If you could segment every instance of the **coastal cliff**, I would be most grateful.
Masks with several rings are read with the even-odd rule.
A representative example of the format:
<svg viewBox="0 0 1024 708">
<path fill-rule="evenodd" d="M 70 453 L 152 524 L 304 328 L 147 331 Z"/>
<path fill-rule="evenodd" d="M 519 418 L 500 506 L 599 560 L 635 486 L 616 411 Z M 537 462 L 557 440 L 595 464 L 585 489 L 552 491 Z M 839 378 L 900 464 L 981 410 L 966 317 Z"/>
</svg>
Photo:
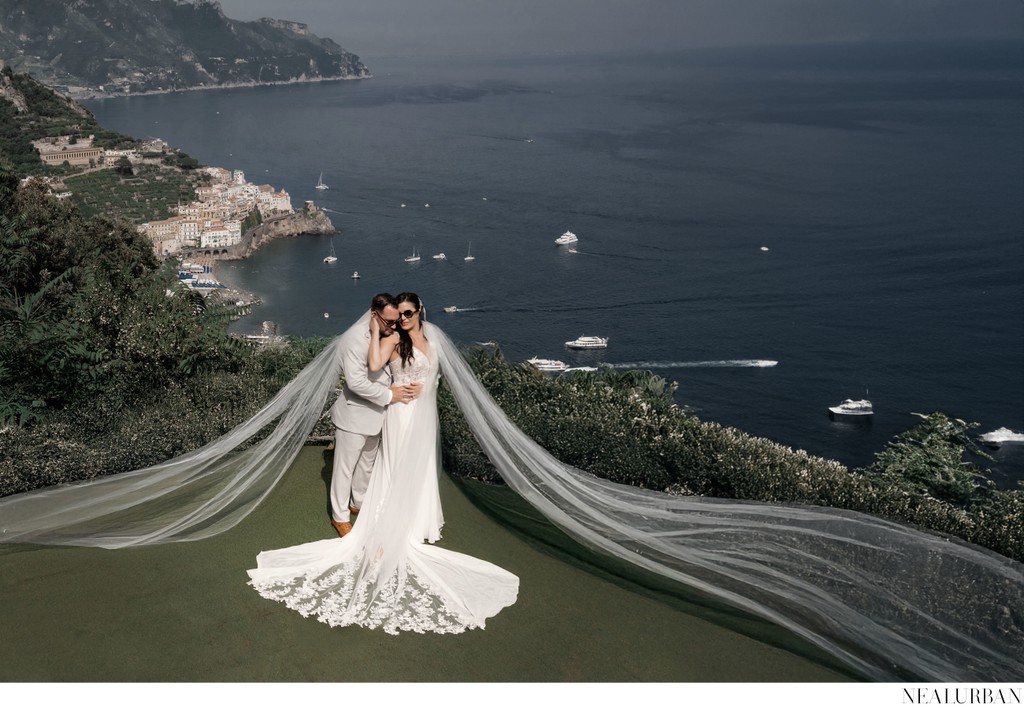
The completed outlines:
<svg viewBox="0 0 1024 708">
<path fill-rule="evenodd" d="M 244 233 L 240 242 L 228 248 L 223 255 L 218 256 L 222 260 L 239 260 L 247 257 L 267 243 L 276 239 L 306 234 L 331 235 L 337 231 L 325 213 L 314 207 L 304 209 L 296 212 L 268 219 L 258 226 L 248 230 Z"/>
<path fill-rule="evenodd" d="M 112 96 L 234 86 L 275 84 L 371 77 L 359 58 L 330 39 L 317 37 L 302 23 L 265 18 L 248 23 L 227 18 L 218 3 L 211 0 L 79 0 L 70 3 L 63 0 L 0 0 L 0 54 L 12 67 L 77 98 Z"/>
</svg>

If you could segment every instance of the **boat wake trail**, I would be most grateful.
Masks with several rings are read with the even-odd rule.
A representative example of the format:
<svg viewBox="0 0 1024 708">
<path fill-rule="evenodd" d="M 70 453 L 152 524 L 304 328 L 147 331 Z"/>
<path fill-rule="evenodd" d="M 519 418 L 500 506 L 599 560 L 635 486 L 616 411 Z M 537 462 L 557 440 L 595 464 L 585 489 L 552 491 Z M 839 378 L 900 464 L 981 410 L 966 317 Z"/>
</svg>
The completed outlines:
<svg viewBox="0 0 1024 708">
<path fill-rule="evenodd" d="M 1002 427 L 980 436 L 980 439 L 986 442 L 995 443 L 1018 442 L 1016 443 L 1024 442 L 1024 433 L 1017 433 L 1005 427 Z"/>
<path fill-rule="evenodd" d="M 468 134 L 474 137 L 485 139 L 525 143 L 534 143 L 533 139 L 520 136 L 510 135 L 477 134 L 476 134 Z"/>
<path fill-rule="evenodd" d="M 601 258 L 630 261 L 647 262 L 663 261 L 665 259 L 661 256 L 650 256 L 636 255 L 621 253 L 612 253 L 597 251 L 581 250 L 575 249 L 570 252 L 574 255 L 580 255 Z"/>
<path fill-rule="evenodd" d="M 495 309 L 491 311 L 505 313 L 531 313 L 529 314 L 552 312 L 562 313 L 571 312 L 584 312 L 633 309 L 641 307 L 659 307 L 665 305 L 688 304 L 699 304 L 705 302 L 713 302 L 711 297 L 689 296 L 677 298 L 646 300 L 627 302 L 620 302 L 605 305 L 591 304 L 576 306 L 561 306 L 557 307 L 541 306 L 524 306 Z"/>
<path fill-rule="evenodd" d="M 746 359 L 734 359 L 732 360 L 683 361 L 647 361 L 618 363 L 608 364 L 603 362 L 600 366 L 615 369 L 665 369 L 688 368 L 765 368 L 774 367 L 779 363 L 774 360 Z"/>
</svg>

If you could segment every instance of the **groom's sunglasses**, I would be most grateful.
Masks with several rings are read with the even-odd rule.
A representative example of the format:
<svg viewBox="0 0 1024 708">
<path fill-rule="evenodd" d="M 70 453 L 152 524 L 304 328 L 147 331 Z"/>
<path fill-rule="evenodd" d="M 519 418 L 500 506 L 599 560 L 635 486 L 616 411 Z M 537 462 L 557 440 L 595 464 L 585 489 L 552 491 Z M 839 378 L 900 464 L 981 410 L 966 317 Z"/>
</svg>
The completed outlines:
<svg viewBox="0 0 1024 708">
<path fill-rule="evenodd" d="M 418 310 L 408 310 L 404 311 L 399 311 L 399 321 L 404 318 L 407 319 L 411 319 L 416 313 L 417 315 Z"/>
<path fill-rule="evenodd" d="M 389 327 L 393 327 L 397 325 L 399 321 L 398 319 L 393 320 L 385 319 L 382 315 L 378 313 L 373 313 L 381 322 Z"/>
</svg>

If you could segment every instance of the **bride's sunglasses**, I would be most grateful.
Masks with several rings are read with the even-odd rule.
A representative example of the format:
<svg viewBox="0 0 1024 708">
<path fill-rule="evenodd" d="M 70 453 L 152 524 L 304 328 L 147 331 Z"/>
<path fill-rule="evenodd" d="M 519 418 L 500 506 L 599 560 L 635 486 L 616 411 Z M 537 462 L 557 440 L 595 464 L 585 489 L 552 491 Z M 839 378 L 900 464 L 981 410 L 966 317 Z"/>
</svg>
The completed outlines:
<svg viewBox="0 0 1024 708">
<path fill-rule="evenodd" d="M 414 315 L 418 313 L 418 310 L 407 310 L 399 312 L 399 321 L 404 318 L 407 319 L 411 319 Z"/>
</svg>

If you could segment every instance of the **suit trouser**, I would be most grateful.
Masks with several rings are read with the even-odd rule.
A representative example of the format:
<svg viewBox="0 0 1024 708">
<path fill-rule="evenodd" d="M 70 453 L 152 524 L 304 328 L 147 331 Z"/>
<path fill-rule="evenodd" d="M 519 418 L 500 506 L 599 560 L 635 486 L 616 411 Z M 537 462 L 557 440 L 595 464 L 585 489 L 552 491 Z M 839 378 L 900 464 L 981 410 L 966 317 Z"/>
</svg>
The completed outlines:
<svg viewBox="0 0 1024 708">
<path fill-rule="evenodd" d="M 369 436 L 346 431 L 336 428 L 330 499 L 333 519 L 338 522 L 350 521 L 349 506 L 359 509 L 368 486 L 371 471 L 380 445 L 381 434 Z"/>
</svg>

